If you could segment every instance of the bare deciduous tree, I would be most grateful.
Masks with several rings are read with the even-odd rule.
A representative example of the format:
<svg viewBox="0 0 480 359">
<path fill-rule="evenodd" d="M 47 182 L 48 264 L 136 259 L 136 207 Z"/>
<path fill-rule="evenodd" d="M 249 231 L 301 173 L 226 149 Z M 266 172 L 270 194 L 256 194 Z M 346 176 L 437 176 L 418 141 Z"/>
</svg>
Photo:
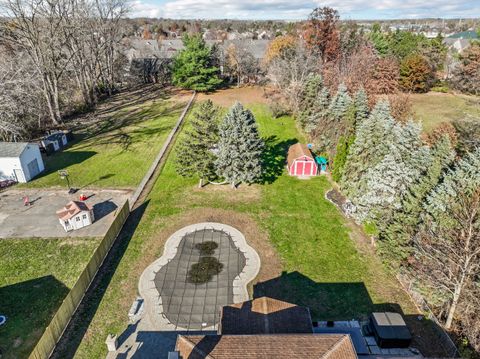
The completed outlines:
<svg viewBox="0 0 480 359">
<path fill-rule="evenodd" d="M 63 0 L 42 1 L 34 2 L 19 0 L 2 0 L 2 13 L 10 19 L 1 31 L 1 37 L 7 42 L 23 50 L 30 58 L 41 78 L 43 87 L 43 92 L 52 122 L 56 125 L 62 121 L 59 98 L 59 83 L 70 61 L 69 57 L 65 55 L 64 49 L 67 42 L 63 33 L 65 19 L 71 15 L 71 4 Z"/>
<path fill-rule="evenodd" d="M 27 57 L 20 53 L 16 53 L 10 49 L 0 46 L 0 139 L 10 141 L 22 138 L 29 137 L 27 130 L 39 123 L 44 115 L 41 87 L 35 68 L 31 64 Z"/>
<path fill-rule="evenodd" d="M 428 221 L 416 238 L 416 245 L 418 258 L 416 267 L 420 276 L 428 287 L 443 294 L 448 307 L 445 323 L 447 329 L 451 328 L 453 321 L 457 314 L 457 308 L 467 295 L 468 290 L 480 274 L 480 188 L 472 194 L 463 194 L 456 198 L 456 204 L 450 205 L 446 208 L 445 218 L 449 218 L 448 223 L 440 223 Z"/>
<path fill-rule="evenodd" d="M 317 72 L 318 68 L 318 60 L 308 51 L 303 43 L 298 43 L 294 51 L 290 51 L 283 56 L 277 56 L 269 63 L 267 76 L 271 82 L 280 92 L 283 96 L 287 100 L 292 111 L 297 112 L 300 104 L 302 90 L 308 78 L 311 73 Z"/>
</svg>

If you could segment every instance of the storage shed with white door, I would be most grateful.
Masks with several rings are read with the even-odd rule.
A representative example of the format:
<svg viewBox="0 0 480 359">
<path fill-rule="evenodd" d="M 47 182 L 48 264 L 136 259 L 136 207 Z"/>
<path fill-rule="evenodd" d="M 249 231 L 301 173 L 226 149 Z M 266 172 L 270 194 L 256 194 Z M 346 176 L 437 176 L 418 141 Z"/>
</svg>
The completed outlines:
<svg viewBox="0 0 480 359">
<path fill-rule="evenodd" d="M 289 148 L 287 159 L 287 167 L 288 171 L 291 176 L 316 176 L 318 173 L 318 166 L 314 159 L 312 153 L 305 144 L 296 143 Z"/>
<path fill-rule="evenodd" d="M 39 147 L 37 144 L 22 142 L 0 142 L 0 180 L 8 180 L 8 179 L 23 183 L 28 182 L 40 173 L 45 169 Z"/>
</svg>

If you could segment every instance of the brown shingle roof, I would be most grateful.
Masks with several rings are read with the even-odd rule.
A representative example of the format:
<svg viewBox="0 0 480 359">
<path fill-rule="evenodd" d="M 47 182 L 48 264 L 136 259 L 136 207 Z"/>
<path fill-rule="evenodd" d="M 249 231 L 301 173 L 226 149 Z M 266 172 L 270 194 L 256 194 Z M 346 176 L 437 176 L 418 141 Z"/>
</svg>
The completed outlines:
<svg viewBox="0 0 480 359">
<path fill-rule="evenodd" d="M 65 207 L 57 211 L 56 212 L 57 216 L 62 220 L 66 221 L 83 211 L 90 211 L 92 208 L 87 203 L 79 201 L 70 201 Z"/>
<path fill-rule="evenodd" d="M 221 318 L 219 328 L 219 334 L 260 334 L 291 333 L 313 333 L 310 313 L 308 308 L 296 305 L 268 297 L 261 297 L 252 300 L 223 307 L 221 313 Z"/>
<path fill-rule="evenodd" d="M 308 148 L 305 144 L 297 143 L 289 147 L 289 149 L 287 159 L 288 166 L 290 167 L 295 159 L 296 159 L 303 156 L 311 157 L 309 158 L 313 159 L 311 151 Z"/>
<path fill-rule="evenodd" d="M 276 335 L 214 335 L 198 336 L 192 335 L 185 336 L 181 335 L 177 336 L 176 348 L 182 359 L 272 359 L 306 359 L 310 358 L 341 359 L 353 359 L 358 357 L 348 334 L 290 334 Z"/>
</svg>

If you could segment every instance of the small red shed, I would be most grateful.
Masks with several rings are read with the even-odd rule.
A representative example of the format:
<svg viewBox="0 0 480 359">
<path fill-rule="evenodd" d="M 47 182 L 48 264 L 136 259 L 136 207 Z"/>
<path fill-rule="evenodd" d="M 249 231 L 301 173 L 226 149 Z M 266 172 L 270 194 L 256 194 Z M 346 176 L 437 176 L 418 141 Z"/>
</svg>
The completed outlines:
<svg viewBox="0 0 480 359">
<path fill-rule="evenodd" d="M 318 173 L 318 166 L 314 159 L 312 154 L 306 145 L 298 143 L 296 143 L 289 148 L 287 159 L 287 169 L 290 175 L 295 176 L 316 176 Z"/>
</svg>

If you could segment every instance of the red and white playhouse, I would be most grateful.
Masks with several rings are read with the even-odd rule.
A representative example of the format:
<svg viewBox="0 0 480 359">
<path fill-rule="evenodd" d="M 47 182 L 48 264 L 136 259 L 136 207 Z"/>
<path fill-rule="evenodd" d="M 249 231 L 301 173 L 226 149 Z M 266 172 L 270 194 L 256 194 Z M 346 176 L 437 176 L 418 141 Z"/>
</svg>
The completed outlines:
<svg viewBox="0 0 480 359">
<path fill-rule="evenodd" d="M 287 169 L 289 174 L 293 176 L 316 176 L 318 173 L 318 166 L 314 159 L 312 154 L 306 145 L 298 143 L 296 143 L 289 148 L 287 159 Z"/>
</svg>

